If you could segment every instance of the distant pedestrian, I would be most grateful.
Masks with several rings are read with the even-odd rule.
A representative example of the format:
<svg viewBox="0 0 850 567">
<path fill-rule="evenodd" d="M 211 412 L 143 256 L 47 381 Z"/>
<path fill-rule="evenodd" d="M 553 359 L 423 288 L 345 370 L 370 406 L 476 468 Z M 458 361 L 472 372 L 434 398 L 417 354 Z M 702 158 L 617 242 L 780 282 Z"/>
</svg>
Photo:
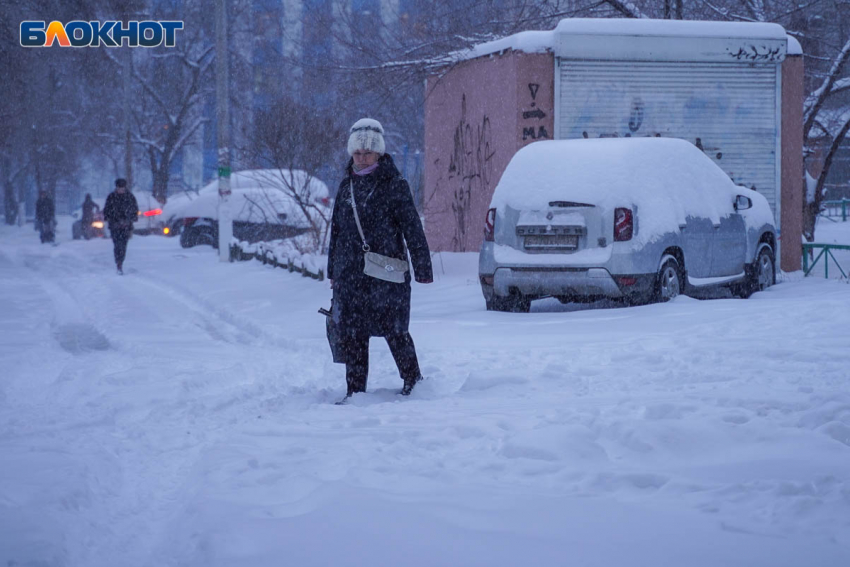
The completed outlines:
<svg viewBox="0 0 850 567">
<path fill-rule="evenodd" d="M 110 232 L 114 246 L 114 257 L 118 274 L 123 274 L 123 264 L 126 254 L 127 245 L 133 230 L 133 223 L 138 219 L 138 205 L 134 196 L 126 188 L 127 183 L 125 179 L 119 177 L 115 182 L 115 190 L 108 195 L 103 211 L 104 215 L 104 220 L 108 222 Z"/>
<path fill-rule="evenodd" d="M 342 356 L 346 365 L 347 397 L 367 389 L 369 337 L 385 337 L 404 383 L 401 393 L 407 396 L 422 377 L 413 341 L 408 331 L 410 314 L 411 278 L 408 261 L 408 249 L 418 283 L 431 283 L 433 278 L 429 248 L 409 186 L 385 150 L 382 125 L 375 120 L 362 118 L 352 126 L 348 143 L 349 160 L 335 201 L 332 219 L 328 261 L 328 274 L 333 290 L 333 321 L 339 333 Z"/>
<path fill-rule="evenodd" d="M 55 239 L 55 206 L 53 201 L 48 195 L 46 191 L 40 191 L 35 207 L 36 209 L 35 217 L 36 227 L 40 234 L 41 243 L 53 243 Z"/>
<path fill-rule="evenodd" d="M 93 201 L 90 193 L 86 195 L 83 205 L 82 203 L 82 216 L 81 220 L 82 232 L 85 239 L 89 239 L 90 237 L 95 210 L 100 213 L 100 208 L 98 204 Z"/>
</svg>

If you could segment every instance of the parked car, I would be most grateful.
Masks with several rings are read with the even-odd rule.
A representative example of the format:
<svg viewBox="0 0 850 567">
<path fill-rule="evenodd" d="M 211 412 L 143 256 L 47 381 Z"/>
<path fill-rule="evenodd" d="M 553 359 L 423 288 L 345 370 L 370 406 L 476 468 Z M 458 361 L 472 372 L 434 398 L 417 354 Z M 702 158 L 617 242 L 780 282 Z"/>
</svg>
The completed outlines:
<svg viewBox="0 0 850 567">
<path fill-rule="evenodd" d="M 162 214 L 162 206 L 153 196 L 151 192 L 137 191 L 133 193 L 137 201 L 139 208 L 138 218 L 134 225 L 133 233 L 142 235 L 157 234 L 162 234 L 165 223 Z"/>
<path fill-rule="evenodd" d="M 233 229 L 235 238 L 250 242 L 288 238 L 308 232 L 312 228 L 309 220 L 291 196 L 291 189 L 295 187 L 314 208 L 317 215 L 329 218 L 331 212 L 328 188 L 322 181 L 299 170 L 268 169 L 237 171 L 231 177 L 231 208 L 234 222 Z M 188 192 L 171 196 L 163 211 L 164 225 L 163 234 L 181 237 L 181 245 L 188 247 L 203 244 L 218 246 L 218 180 L 213 180 L 196 193 Z"/>
<path fill-rule="evenodd" d="M 300 209 L 290 197 L 279 191 L 254 188 L 233 190 L 230 199 L 231 210 L 233 221 L 233 236 L 240 240 L 251 242 L 285 239 L 309 232 L 312 227 Z M 185 248 L 201 245 L 218 246 L 218 217 L 219 197 L 218 193 L 205 193 L 190 201 L 182 204 L 180 208 L 174 212 L 171 218 L 182 219 L 182 227 L 180 237 L 181 245 Z M 329 205 L 318 205 L 328 219 L 331 212 Z"/>
<path fill-rule="evenodd" d="M 616 298 L 634 304 L 670 300 L 681 293 L 692 294 L 711 287 L 726 286 L 742 298 L 775 283 L 776 233 L 768 200 L 756 192 L 737 185 L 704 153 L 687 141 L 669 138 L 628 138 L 543 141 L 530 144 L 515 154 L 496 187 L 485 221 L 485 237 L 479 257 L 479 279 L 488 310 L 527 312 L 533 299 L 555 297 L 563 302 Z"/>
</svg>

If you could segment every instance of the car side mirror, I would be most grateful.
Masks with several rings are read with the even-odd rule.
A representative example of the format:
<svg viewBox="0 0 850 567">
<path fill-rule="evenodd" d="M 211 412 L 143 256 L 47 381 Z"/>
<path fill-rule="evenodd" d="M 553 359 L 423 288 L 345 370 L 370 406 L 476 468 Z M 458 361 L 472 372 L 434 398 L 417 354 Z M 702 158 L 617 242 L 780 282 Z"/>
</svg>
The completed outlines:
<svg viewBox="0 0 850 567">
<path fill-rule="evenodd" d="M 735 211 L 746 210 L 752 208 L 752 202 L 750 198 L 739 194 L 733 204 Z"/>
</svg>

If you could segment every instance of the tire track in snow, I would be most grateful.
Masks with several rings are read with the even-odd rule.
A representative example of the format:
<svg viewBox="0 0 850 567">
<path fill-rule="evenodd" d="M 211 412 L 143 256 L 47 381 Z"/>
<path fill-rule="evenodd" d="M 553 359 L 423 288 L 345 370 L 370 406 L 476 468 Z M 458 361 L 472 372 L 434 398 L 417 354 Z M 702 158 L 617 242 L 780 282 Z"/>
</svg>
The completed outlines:
<svg viewBox="0 0 850 567">
<path fill-rule="evenodd" d="M 100 386 L 81 399 L 74 383 L 48 388 L 34 402 L 31 408 L 17 408 L 31 416 L 29 433 L 18 431 L 30 439 L 45 433 L 57 439 L 57 446 L 71 447 L 74 454 L 87 456 L 112 471 L 105 474 L 115 482 L 107 487 L 101 486 L 102 471 L 92 471 L 77 465 L 77 477 L 69 481 L 78 497 L 75 513 L 86 529 L 73 522 L 67 522 L 71 543 L 67 552 L 76 565 L 108 565 L 108 558 L 122 557 L 125 565 L 148 565 L 157 544 L 165 538 L 166 518 L 173 517 L 184 504 L 178 496 L 189 491 L 192 470 L 200 453 L 217 439 L 221 430 L 245 413 L 244 403 L 256 403 L 250 396 L 228 396 L 237 403 L 221 403 L 222 395 L 210 390 L 210 380 L 200 382 L 202 389 L 188 393 L 199 400 L 194 402 L 167 395 L 153 411 L 142 402 L 125 400 L 124 385 L 120 383 L 108 385 L 115 366 L 136 371 L 153 376 L 155 365 L 139 358 L 141 353 L 133 348 L 124 351 L 98 354 L 99 360 L 73 358 L 65 368 Z M 112 279 L 86 273 L 85 266 L 90 260 L 59 253 L 49 259 L 25 254 L 20 255 L 21 273 L 42 289 L 54 305 L 53 325 L 61 346 L 75 354 L 85 354 L 101 345 L 100 339 L 79 349 L 67 348 L 69 342 L 84 340 L 95 326 L 90 319 L 99 306 L 91 299 L 107 300 L 117 292 L 119 297 L 134 287 L 133 278 Z M 165 294 L 214 328 L 229 325 L 225 320 L 207 316 L 202 308 L 176 294 Z M 92 532 L 98 534 L 97 541 L 84 542 L 72 536 L 78 529 L 90 537 Z M 243 333 L 244 327 L 233 326 L 225 334 L 234 335 Z M 58 390 L 70 389 L 73 394 L 64 399 Z M 207 349 L 220 354 L 223 345 L 217 344 Z M 161 296 L 165 290 L 160 286 L 148 286 Z M 85 409 L 69 402 L 86 400 Z M 150 299 L 150 292 L 139 295 Z M 98 330 L 96 337 L 106 337 Z"/>
<path fill-rule="evenodd" d="M 305 347 L 295 341 L 271 333 L 245 318 L 239 316 L 194 293 L 174 284 L 167 284 L 162 281 L 136 273 L 131 275 L 129 280 L 140 283 L 182 304 L 212 326 L 216 323 L 221 323 L 234 330 L 237 337 L 246 335 L 250 337 L 250 342 L 271 345 L 297 352 Z M 245 343 L 249 341 L 236 339 L 236 342 Z"/>
</svg>

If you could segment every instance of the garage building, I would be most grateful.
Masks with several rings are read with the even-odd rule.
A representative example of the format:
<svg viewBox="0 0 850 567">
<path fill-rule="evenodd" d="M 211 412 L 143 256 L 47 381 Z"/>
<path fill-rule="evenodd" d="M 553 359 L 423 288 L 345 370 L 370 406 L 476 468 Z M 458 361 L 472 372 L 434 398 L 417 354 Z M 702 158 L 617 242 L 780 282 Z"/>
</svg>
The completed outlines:
<svg viewBox="0 0 850 567">
<path fill-rule="evenodd" d="M 512 155 L 524 145 L 546 139 L 654 136 L 683 138 L 697 145 L 737 183 L 761 192 L 771 205 L 780 237 L 780 267 L 787 272 L 800 269 L 801 257 L 803 178 L 802 126 L 803 67 L 801 46 L 778 24 L 619 19 L 565 19 L 552 31 L 529 31 L 478 46 L 459 56 L 457 63 L 428 78 L 425 117 L 425 185 L 422 198 L 428 240 L 435 250 L 476 251 L 480 246 L 484 219 L 493 190 Z"/>
</svg>

